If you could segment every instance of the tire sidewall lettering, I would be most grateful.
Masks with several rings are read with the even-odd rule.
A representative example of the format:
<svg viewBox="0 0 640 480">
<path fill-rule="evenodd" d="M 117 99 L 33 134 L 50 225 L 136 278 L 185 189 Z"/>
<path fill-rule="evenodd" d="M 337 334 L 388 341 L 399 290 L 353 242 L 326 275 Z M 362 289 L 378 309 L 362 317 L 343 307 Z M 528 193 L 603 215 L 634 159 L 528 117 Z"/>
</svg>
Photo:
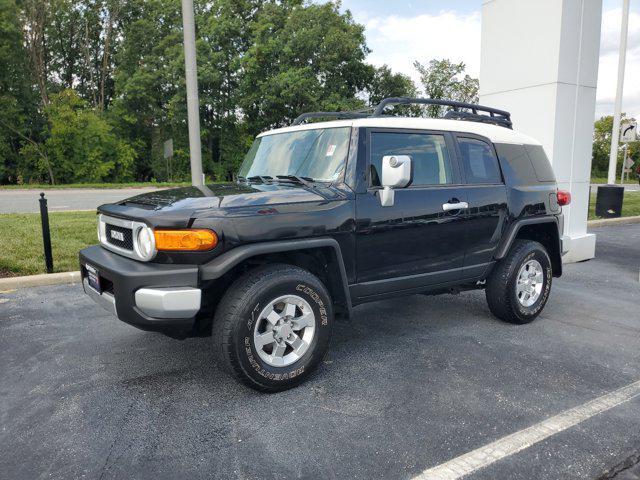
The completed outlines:
<svg viewBox="0 0 640 480">
<path fill-rule="evenodd" d="M 315 350 L 310 350 L 301 360 L 287 367 L 273 367 L 265 365 L 258 356 L 253 343 L 253 331 L 261 310 L 265 304 L 262 300 L 264 296 L 249 309 L 244 325 L 246 329 L 240 347 L 242 356 L 246 357 L 247 366 L 261 377 L 270 381 L 274 382 L 291 380 L 303 374 L 308 363 L 315 354 Z M 322 330 L 329 325 L 329 319 L 330 313 L 321 295 L 312 287 L 305 283 L 296 283 L 293 289 L 289 288 L 289 293 L 304 297 L 310 304 L 315 305 L 317 335 L 321 334 Z M 266 296 L 277 296 L 273 292 L 268 294 L 264 292 Z M 277 294 L 287 294 L 281 292 Z"/>
<path fill-rule="evenodd" d="M 244 339 L 244 348 L 249 364 L 254 371 L 266 379 L 273 381 L 283 381 L 292 379 L 304 373 L 305 366 L 303 365 L 291 371 L 279 373 L 267 371 L 255 357 L 253 347 L 251 343 L 251 338 L 247 336 Z"/>
<path fill-rule="evenodd" d="M 304 284 L 298 284 L 296 287 L 296 291 L 304 294 L 311 298 L 318 306 L 320 314 L 320 325 L 325 326 L 328 324 L 328 316 L 326 308 L 324 303 L 317 292 L 310 287 Z"/>
</svg>

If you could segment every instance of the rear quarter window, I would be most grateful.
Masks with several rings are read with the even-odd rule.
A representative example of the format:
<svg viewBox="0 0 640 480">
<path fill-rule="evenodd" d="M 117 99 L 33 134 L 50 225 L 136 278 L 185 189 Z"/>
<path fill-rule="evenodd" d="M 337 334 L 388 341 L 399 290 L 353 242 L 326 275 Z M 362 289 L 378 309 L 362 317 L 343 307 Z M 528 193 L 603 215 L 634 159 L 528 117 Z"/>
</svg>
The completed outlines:
<svg viewBox="0 0 640 480">
<path fill-rule="evenodd" d="M 511 185 L 516 185 L 531 184 L 538 181 L 536 174 L 533 168 L 532 163 L 527 153 L 522 145 L 516 144 L 508 144 L 494 143 L 495 148 L 501 165 L 503 174 L 507 183 Z"/>
<path fill-rule="evenodd" d="M 524 148 L 528 155 L 538 180 L 542 182 L 555 182 L 555 176 L 549 160 L 546 155 L 542 146 L 536 145 L 524 145 Z"/>
</svg>

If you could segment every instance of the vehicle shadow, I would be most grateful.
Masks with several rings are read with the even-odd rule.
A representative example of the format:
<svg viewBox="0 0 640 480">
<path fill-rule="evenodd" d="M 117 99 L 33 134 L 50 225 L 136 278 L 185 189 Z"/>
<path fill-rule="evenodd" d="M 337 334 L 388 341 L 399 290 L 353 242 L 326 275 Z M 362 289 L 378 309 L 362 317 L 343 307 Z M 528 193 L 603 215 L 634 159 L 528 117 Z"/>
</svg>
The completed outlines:
<svg viewBox="0 0 640 480">
<path fill-rule="evenodd" d="M 499 325 L 500 329 L 506 326 L 492 317 L 486 305 L 483 292 L 465 292 L 459 295 L 431 296 L 415 295 L 365 304 L 355 308 L 351 319 L 335 321 L 331 344 L 323 365 L 319 369 L 319 374 L 311 376 L 312 381 L 331 381 L 332 376 L 347 374 L 354 358 L 358 365 L 374 365 L 382 358 L 392 356 L 397 363 L 409 363 L 415 360 L 417 348 L 427 349 L 436 347 L 442 337 L 452 334 L 459 335 L 475 325 Z M 220 392 L 257 394 L 227 376 L 217 361 L 214 353 L 215 343 L 211 338 L 198 338 L 179 341 L 154 333 L 136 331 L 124 324 L 113 339 L 113 343 L 118 345 L 118 361 L 104 358 L 104 368 L 110 370 L 108 376 L 120 383 L 124 388 L 161 392 L 170 385 L 178 384 Z M 416 344 L 413 348 L 399 349 L 398 345 Z"/>
</svg>

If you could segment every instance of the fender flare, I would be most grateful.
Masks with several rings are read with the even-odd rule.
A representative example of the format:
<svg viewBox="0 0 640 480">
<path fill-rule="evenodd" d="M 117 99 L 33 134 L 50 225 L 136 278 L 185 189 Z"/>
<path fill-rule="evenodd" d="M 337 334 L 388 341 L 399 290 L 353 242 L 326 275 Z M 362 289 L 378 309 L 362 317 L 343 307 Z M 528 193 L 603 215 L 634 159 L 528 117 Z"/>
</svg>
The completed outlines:
<svg viewBox="0 0 640 480">
<path fill-rule="evenodd" d="M 234 267 L 247 259 L 260 255 L 272 253 L 282 253 L 290 251 L 326 248 L 333 249 L 338 267 L 340 280 L 345 302 L 349 315 L 351 314 L 352 306 L 345 266 L 339 243 L 335 239 L 326 237 L 308 239 L 273 241 L 249 244 L 233 248 L 200 267 L 200 280 L 214 280 L 220 278 Z"/>
<path fill-rule="evenodd" d="M 535 224 L 554 223 L 558 226 L 558 219 L 554 216 L 541 216 L 537 217 L 530 217 L 517 220 L 510 224 L 507 230 L 503 236 L 501 242 L 497 248 L 494 257 L 497 261 L 505 257 L 514 241 L 519 231 L 523 226 Z M 560 244 L 559 246 L 559 252 L 563 252 Z M 558 238 L 560 242 L 560 232 L 558 232 Z"/>
</svg>

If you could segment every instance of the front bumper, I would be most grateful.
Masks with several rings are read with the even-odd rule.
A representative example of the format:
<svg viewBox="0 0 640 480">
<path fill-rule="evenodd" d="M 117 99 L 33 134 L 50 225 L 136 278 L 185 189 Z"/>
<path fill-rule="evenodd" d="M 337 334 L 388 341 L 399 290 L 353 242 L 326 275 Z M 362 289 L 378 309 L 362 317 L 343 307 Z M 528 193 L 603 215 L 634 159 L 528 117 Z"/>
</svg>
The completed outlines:
<svg viewBox="0 0 640 480">
<path fill-rule="evenodd" d="M 80 251 L 80 265 L 84 291 L 99 304 L 123 321 L 144 330 L 165 332 L 174 331 L 176 335 L 185 335 L 193 329 L 197 314 L 201 306 L 201 292 L 198 286 L 198 267 L 193 265 L 170 265 L 141 262 L 126 258 L 96 245 Z M 87 263 L 98 270 L 103 291 L 99 293 L 87 284 Z"/>
</svg>

